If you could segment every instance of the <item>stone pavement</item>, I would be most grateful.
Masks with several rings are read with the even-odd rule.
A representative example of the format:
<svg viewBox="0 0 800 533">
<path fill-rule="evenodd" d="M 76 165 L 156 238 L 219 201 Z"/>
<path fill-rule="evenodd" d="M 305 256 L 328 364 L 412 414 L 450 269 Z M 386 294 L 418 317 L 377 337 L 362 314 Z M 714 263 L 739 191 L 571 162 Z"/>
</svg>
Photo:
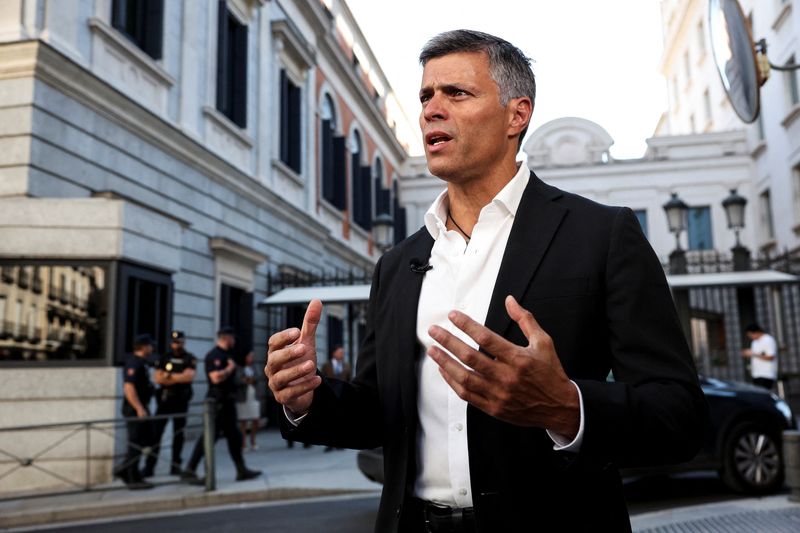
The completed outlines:
<svg viewBox="0 0 800 533">
<path fill-rule="evenodd" d="M 324 453 L 322 447 L 303 448 L 302 443 L 289 450 L 275 429 L 259 432 L 259 450 L 244 454 L 248 467 L 264 470 L 263 477 L 244 482 L 235 482 L 235 469 L 228 455 L 224 438 L 217 442 L 217 491 L 205 492 L 203 487 L 176 483 L 176 477 L 164 475 L 155 476 L 156 488 L 144 491 L 130 491 L 117 481 L 108 490 L 41 497 L 0 502 L 0 530 L 19 527 L 41 526 L 63 522 L 172 511 L 233 504 L 292 499 L 350 493 L 379 494 L 380 486 L 366 479 L 356 468 L 356 451 L 346 450 Z M 791 503 L 785 495 L 683 507 L 631 516 L 633 531 L 644 533 L 710 532 L 759 533 L 800 532 L 800 503 Z M 164 471 L 169 467 L 162 461 L 157 470 Z"/>
<path fill-rule="evenodd" d="M 306 449 L 297 442 L 293 449 L 287 449 L 277 430 L 271 429 L 258 434 L 259 450 L 245 452 L 245 460 L 249 468 L 262 470 L 265 474 L 253 480 L 235 483 L 235 468 L 228 454 L 225 439 L 220 439 L 216 446 L 217 491 L 205 492 L 204 487 L 177 483 L 177 477 L 157 474 L 168 471 L 167 461 L 160 461 L 152 481 L 158 485 L 152 490 L 130 491 L 119 481 L 109 486 L 109 490 L 40 497 L 0 502 L 0 529 L 51 524 L 59 522 L 74 521 L 223 505 L 362 492 L 379 494 L 380 486 L 366 479 L 358 470 L 356 464 L 356 450 L 340 450 L 324 453 L 322 447 L 317 446 Z M 188 455 L 194 442 L 187 442 L 184 455 Z M 202 462 L 197 474 L 202 475 Z"/>
<path fill-rule="evenodd" d="M 723 533 L 800 533 L 800 503 L 789 502 L 787 495 L 760 498 L 755 498 L 700 505 L 642 514 L 631 517 L 633 531 L 639 533 L 680 533 L 684 532 Z"/>
</svg>

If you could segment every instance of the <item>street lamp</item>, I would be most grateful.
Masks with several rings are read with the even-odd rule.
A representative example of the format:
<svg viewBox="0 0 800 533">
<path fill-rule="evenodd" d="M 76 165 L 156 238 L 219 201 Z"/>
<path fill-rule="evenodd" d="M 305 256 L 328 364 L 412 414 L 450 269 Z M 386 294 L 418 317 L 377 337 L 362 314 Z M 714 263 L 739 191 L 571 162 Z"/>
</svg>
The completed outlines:
<svg viewBox="0 0 800 533">
<path fill-rule="evenodd" d="M 747 199 L 738 194 L 736 189 L 730 189 L 730 195 L 722 201 L 722 205 L 725 210 L 729 229 L 733 229 L 735 234 L 735 246 L 731 249 L 733 256 L 733 267 L 735 271 L 749 270 L 749 263 L 750 251 L 740 243 L 739 231 L 744 228 L 745 208 Z"/>
<path fill-rule="evenodd" d="M 372 223 L 372 233 L 374 242 L 381 252 L 386 252 L 393 244 L 393 237 L 394 221 L 391 215 L 385 212 L 378 214 Z"/>
<path fill-rule="evenodd" d="M 668 221 L 669 231 L 675 233 L 676 239 L 676 247 L 670 255 L 669 259 L 670 273 L 675 274 L 683 274 L 687 273 L 687 268 L 685 251 L 681 249 L 680 240 L 680 234 L 686 227 L 686 219 L 688 210 L 688 206 L 677 195 L 677 193 L 672 193 L 670 200 L 666 202 L 663 206 Z"/>
</svg>

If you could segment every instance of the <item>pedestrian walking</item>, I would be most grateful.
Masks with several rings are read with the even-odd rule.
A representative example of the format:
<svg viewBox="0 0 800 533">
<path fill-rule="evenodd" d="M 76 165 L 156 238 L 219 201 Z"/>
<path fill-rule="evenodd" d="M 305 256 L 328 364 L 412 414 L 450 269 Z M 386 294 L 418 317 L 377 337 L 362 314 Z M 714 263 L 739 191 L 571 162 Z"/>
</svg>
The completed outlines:
<svg viewBox="0 0 800 533">
<path fill-rule="evenodd" d="M 151 489 L 153 485 L 145 481 L 139 467 L 139 461 L 142 456 L 148 454 L 153 443 L 153 429 L 148 406 L 153 392 L 153 386 L 150 380 L 147 360 L 153 352 L 153 339 L 147 334 L 136 336 L 133 343 L 133 353 L 128 355 L 123 370 L 123 393 L 122 414 L 126 419 L 126 425 L 128 442 L 126 455 L 123 463 L 114 469 L 115 476 L 120 477 L 130 490 Z"/>
<path fill-rule="evenodd" d="M 216 433 L 213 439 L 214 443 L 221 433 L 225 436 L 229 452 L 237 471 L 236 482 L 254 478 L 260 475 L 261 471 L 247 469 L 242 454 L 242 437 L 237 424 L 235 393 L 235 381 L 236 365 L 234 361 L 233 348 L 235 344 L 235 332 L 232 327 L 224 326 L 217 333 L 216 346 L 205 356 L 205 371 L 209 384 L 207 397 L 215 400 L 215 423 Z M 201 434 L 194 447 L 193 452 L 181 477 L 188 482 L 199 482 L 196 469 L 204 453 L 204 436 Z"/>
<path fill-rule="evenodd" d="M 245 451 L 248 434 L 248 425 L 249 427 L 250 447 L 251 451 L 257 450 L 256 433 L 259 427 L 260 407 L 256 392 L 256 372 L 254 366 L 254 355 L 251 350 L 245 355 L 244 364 L 238 369 L 239 375 L 239 379 L 237 397 L 237 415 L 243 439 L 241 448 Z"/>
<path fill-rule="evenodd" d="M 758 386 L 771 390 L 777 378 L 778 372 L 777 349 L 777 344 L 773 336 L 765 332 L 761 326 L 757 324 L 750 324 L 745 329 L 747 337 L 751 340 L 750 348 L 742 351 L 743 357 L 750 359 L 750 367 L 753 383 Z"/>
</svg>

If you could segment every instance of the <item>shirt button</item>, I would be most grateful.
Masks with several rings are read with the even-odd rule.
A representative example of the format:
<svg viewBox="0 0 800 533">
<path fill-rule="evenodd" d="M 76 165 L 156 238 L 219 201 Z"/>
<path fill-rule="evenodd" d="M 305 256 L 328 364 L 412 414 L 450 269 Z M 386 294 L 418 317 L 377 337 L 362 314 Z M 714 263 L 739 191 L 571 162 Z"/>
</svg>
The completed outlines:
<svg viewBox="0 0 800 533">
<path fill-rule="evenodd" d="M 468 495 L 466 494 L 468 493 L 467 489 L 463 488 L 459 490 L 459 494 L 462 496 Z"/>
<path fill-rule="evenodd" d="M 467 305 L 468 304 L 464 301 L 460 301 L 457 305 L 458 309 L 462 310 L 466 309 Z"/>
<path fill-rule="evenodd" d="M 458 423 L 454 424 L 454 429 L 457 431 L 461 431 L 463 430 L 463 426 L 461 423 Z"/>
</svg>

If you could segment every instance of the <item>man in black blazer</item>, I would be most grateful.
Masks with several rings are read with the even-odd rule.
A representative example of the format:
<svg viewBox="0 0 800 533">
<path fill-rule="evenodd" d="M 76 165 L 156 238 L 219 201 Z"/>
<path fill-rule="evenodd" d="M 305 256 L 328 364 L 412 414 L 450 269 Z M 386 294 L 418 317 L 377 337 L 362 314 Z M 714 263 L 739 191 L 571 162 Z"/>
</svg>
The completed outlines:
<svg viewBox="0 0 800 533">
<path fill-rule="evenodd" d="M 266 371 L 274 396 L 285 407 L 284 437 L 337 447 L 362 448 L 384 447 L 385 483 L 376 524 L 376 532 L 459 531 L 504 532 L 529 531 L 630 531 L 618 467 L 686 461 L 697 452 L 704 436 L 707 408 L 661 267 L 630 209 L 603 206 L 545 184 L 515 158 L 534 108 L 535 84 L 528 58 L 507 41 L 479 32 L 460 30 L 435 36 L 422 51 L 421 122 L 429 170 L 448 185 L 424 218 L 426 226 L 385 254 L 375 266 L 366 329 L 354 380 L 348 384 L 317 373 L 315 332 L 323 308 L 318 300 L 310 302 L 302 329 L 289 329 L 271 336 Z"/>
</svg>

